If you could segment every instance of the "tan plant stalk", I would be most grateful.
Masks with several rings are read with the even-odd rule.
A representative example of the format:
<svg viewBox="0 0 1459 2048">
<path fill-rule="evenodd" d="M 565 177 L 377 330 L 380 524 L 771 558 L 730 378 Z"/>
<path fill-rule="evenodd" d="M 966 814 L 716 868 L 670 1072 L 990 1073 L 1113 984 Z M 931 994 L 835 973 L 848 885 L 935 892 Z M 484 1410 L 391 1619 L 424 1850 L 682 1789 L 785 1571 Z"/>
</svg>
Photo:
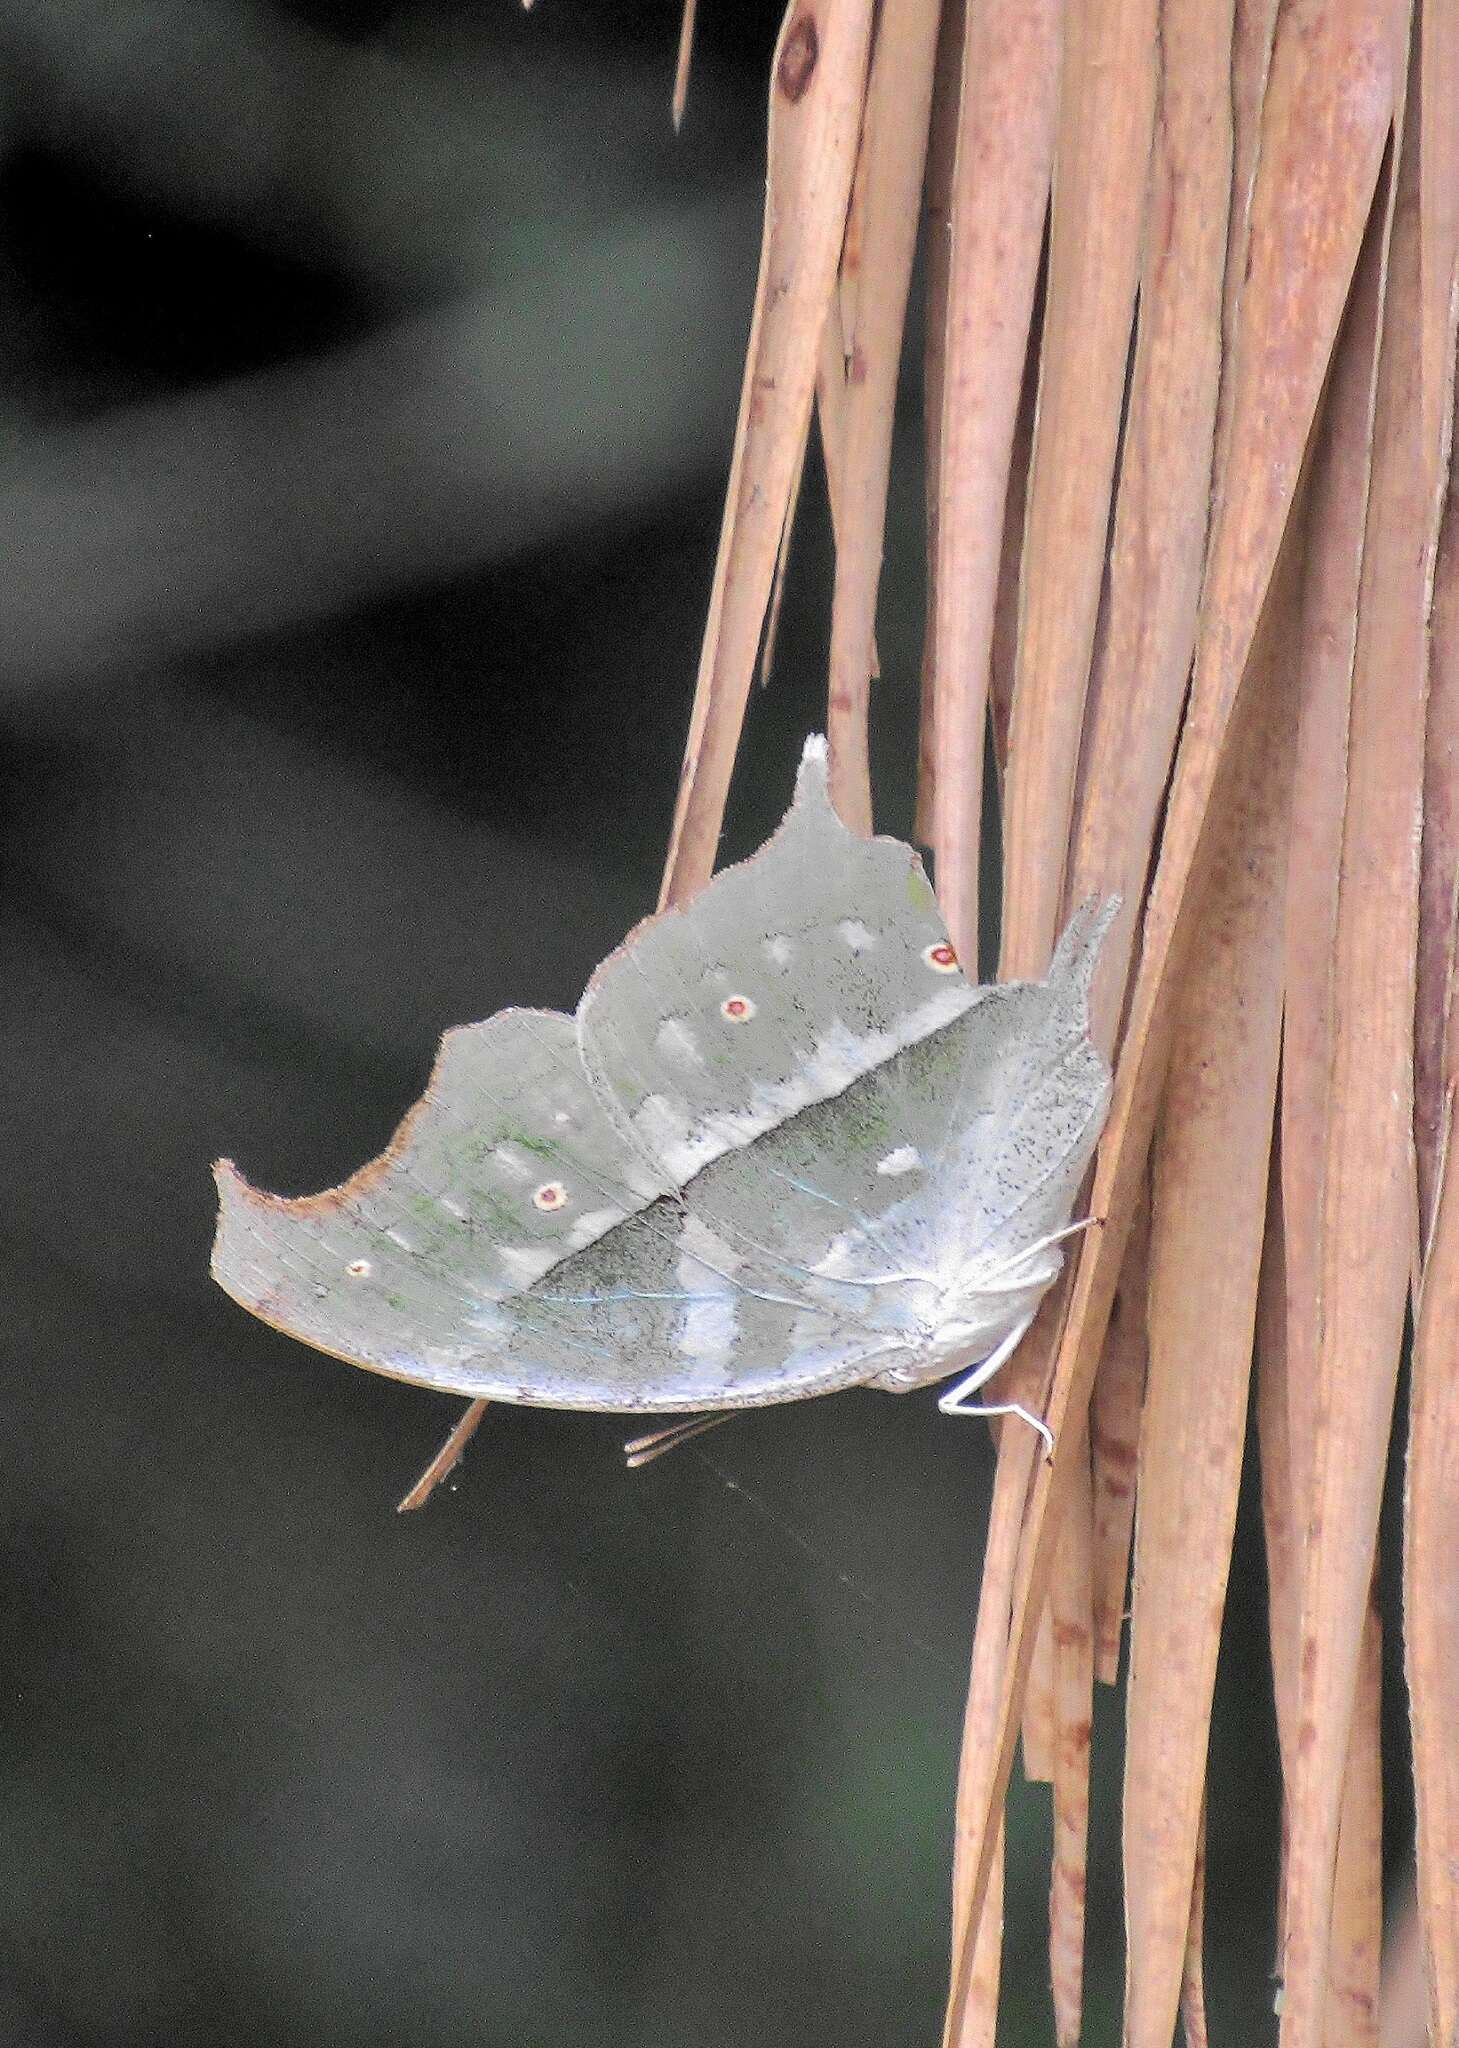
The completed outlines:
<svg viewBox="0 0 1459 2048">
<path fill-rule="evenodd" d="M 1451 481 L 1459 249 L 1459 5 L 1446 0 L 882 0 L 794 0 L 774 60 L 765 249 L 720 556 L 664 893 L 678 897 L 708 876 L 818 377 L 837 548 L 828 703 L 836 797 L 850 823 L 870 826 L 875 606 L 917 183 L 926 160 L 928 612 L 919 734 L 919 823 L 959 953 L 977 959 L 986 739 L 1003 791 L 1001 972 L 1040 973 L 1062 918 L 1089 894 L 1123 897 L 1094 988 L 1093 1034 L 1115 1058 L 1115 1093 L 1088 1200 L 1097 1218 L 1005 1378 L 1056 1439 L 1051 1463 L 1030 1430 L 1001 1427 L 956 1791 L 948 2045 L 997 2040 L 1004 1793 L 1020 1728 L 1027 1771 L 1053 1784 L 1049 1977 L 1058 2042 L 1080 2036 L 1092 1683 L 1118 1678 L 1133 1547 L 1123 1852 L 1126 2048 L 1221 2040 L 1204 1973 L 1206 1754 L 1249 1404 L 1255 1400 L 1283 1804 L 1268 1817 L 1283 1873 L 1273 1916 L 1284 2048 L 1364 2048 L 1376 2039 L 1382 1914 L 1379 1656 L 1383 1630 L 1401 1630 L 1412 1698 L 1420 1928 L 1433 2042 L 1459 2037 L 1459 1787 L 1454 1730 L 1459 1721 L 1459 1226 L 1451 1130 L 1459 1064 L 1459 500 Z M 1407 1310 L 1416 1305 L 1402 1615 L 1375 1609 L 1376 1540 Z"/>
</svg>

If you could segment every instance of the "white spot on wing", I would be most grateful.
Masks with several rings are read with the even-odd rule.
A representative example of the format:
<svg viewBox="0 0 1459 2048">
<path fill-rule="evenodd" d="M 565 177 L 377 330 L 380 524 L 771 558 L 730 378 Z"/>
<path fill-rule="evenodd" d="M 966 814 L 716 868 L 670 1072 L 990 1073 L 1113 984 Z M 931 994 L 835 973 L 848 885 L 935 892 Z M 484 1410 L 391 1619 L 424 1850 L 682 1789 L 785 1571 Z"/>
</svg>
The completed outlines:
<svg viewBox="0 0 1459 2048">
<path fill-rule="evenodd" d="M 566 1235 L 565 1244 L 573 1251 L 581 1250 L 601 1237 L 610 1229 L 623 1220 L 624 1212 L 615 1208 L 604 1208 L 583 1213 Z"/>
<path fill-rule="evenodd" d="M 735 1294 L 727 1287 L 720 1287 L 711 1292 L 704 1292 L 681 1307 L 675 1339 L 679 1352 L 699 1365 L 720 1368 L 727 1367 L 731 1360 L 738 1334 L 738 1314 Z"/>
<path fill-rule="evenodd" d="M 895 1026 L 895 1040 L 899 1048 L 916 1043 L 961 1015 L 975 1003 L 978 991 L 963 983 L 942 990 L 899 1019 Z"/>
<path fill-rule="evenodd" d="M 662 1055 L 684 1065 L 703 1067 L 704 1057 L 693 1031 L 682 1018 L 669 1017 L 661 1023 L 656 1034 L 656 1044 Z"/>
<path fill-rule="evenodd" d="M 743 1255 L 719 1235 L 698 1215 L 691 1213 L 685 1216 L 679 1235 L 679 1280 L 681 1285 L 690 1286 L 705 1280 L 732 1274 L 744 1262 Z M 691 1264 L 695 1271 L 685 1270 Z"/>
<path fill-rule="evenodd" d="M 899 1177 L 915 1170 L 921 1165 L 920 1154 L 915 1146 L 905 1145 L 894 1150 L 878 1162 L 876 1170 L 880 1176 Z"/>
<path fill-rule="evenodd" d="M 639 1142 L 679 1186 L 710 1162 L 750 1142 L 811 1104 L 835 1096 L 861 1076 L 958 1017 L 977 1000 L 976 991 L 958 979 L 893 1020 L 891 1028 L 858 1035 L 838 1018 L 825 1030 L 794 1072 L 777 1081 L 746 1078 L 746 1100 L 742 1107 L 712 1109 L 694 1115 L 687 1104 L 663 1093 L 646 1096 L 630 1119 Z"/>
<path fill-rule="evenodd" d="M 844 919 L 837 926 L 838 934 L 851 951 L 858 956 L 875 946 L 879 935 L 858 919 Z"/>
<path fill-rule="evenodd" d="M 687 1215 L 680 1233 L 676 1277 L 679 1286 L 696 1298 L 684 1303 L 678 1312 L 675 1342 L 681 1355 L 701 1366 L 722 1369 L 730 1365 L 738 1335 L 738 1311 L 735 1293 L 727 1278 L 743 1261 L 740 1255 L 696 1215 Z"/>
<path fill-rule="evenodd" d="M 510 1280 L 517 1286 L 530 1287 L 558 1262 L 562 1250 L 556 1245 L 498 1246 L 498 1257 Z"/>
<path fill-rule="evenodd" d="M 852 1032 L 842 1019 L 836 1018 L 817 1040 L 806 1070 L 818 1093 L 828 1096 L 840 1092 L 854 1080 L 888 1059 L 898 1048 L 897 1037 L 888 1032 L 874 1032 L 862 1035 Z"/>
<path fill-rule="evenodd" d="M 770 959 L 779 965 L 787 965 L 793 956 L 793 945 L 788 937 L 778 934 L 772 934 L 763 941 L 764 950 Z"/>
<path fill-rule="evenodd" d="M 500 1143 L 492 1149 L 491 1157 L 503 1173 L 513 1180 L 524 1180 L 530 1177 L 534 1169 L 532 1161 L 521 1149 L 508 1143 Z"/>
<path fill-rule="evenodd" d="M 632 1118 L 636 1133 L 650 1155 L 660 1160 L 669 1174 L 681 1184 L 706 1163 L 731 1147 L 719 1143 L 704 1127 L 695 1125 L 683 1105 L 662 1094 L 647 1096 Z"/>
</svg>

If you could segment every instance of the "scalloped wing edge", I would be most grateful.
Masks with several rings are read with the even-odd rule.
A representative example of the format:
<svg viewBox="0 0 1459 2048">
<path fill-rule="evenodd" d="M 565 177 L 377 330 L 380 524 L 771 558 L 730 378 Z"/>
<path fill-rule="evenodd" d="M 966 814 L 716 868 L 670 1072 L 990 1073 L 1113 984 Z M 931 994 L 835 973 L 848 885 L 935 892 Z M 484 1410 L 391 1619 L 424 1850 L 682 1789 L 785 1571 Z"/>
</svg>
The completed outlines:
<svg viewBox="0 0 1459 2048">
<path fill-rule="evenodd" d="M 408 1153 L 415 1126 L 434 1098 L 454 1041 L 460 1034 L 477 1032 L 503 1018 L 527 1014 L 573 1022 L 588 1084 L 593 1085 L 591 1068 L 583 1052 L 584 1022 L 605 971 L 646 931 L 685 914 L 688 904 L 654 912 L 639 921 L 591 974 L 574 1013 L 509 1006 L 480 1021 L 451 1027 L 442 1036 L 422 1096 L 407 1110 L 383 1150 L 340 1182 L 308 1195 L 280 1196 L 252 1184 L 231 1159 L 219 1159 L 212 1168 L 221 1206 L 209 1268 L 218 1284 L 252 1313 L 261 1312 L 228 1281 L 225 1265 L 224 1240 L 231 1202 L 235 1216 L 248 1210 L 283 1210 L 295 1216 L 337 1208 L 377 1186 Z M 867 844 L 845 826 L 829 797 L 827 741 L 815 733 L 805 740 L 791 805 L 772 834 L 751 855 L 716 874 L 700 895 L 713 890 L 726 878 L 756 865 L 814 809 L 845 839 Z M 637 1164 L 652 1165 L 635 1134 L 595 1085 L 594 1090 Z M 925 868 L 913 847 L 884 834 L 871 843 L 894 850 L 926 881 Z M 659 1192 L 672 1193 L 687 1183 L 665 1180 Z M 971 1000 L 977 993 L 960 973 L 956 979 Z M 827 1100 L 840 1090 L 830 1089 L 810 1100 Z M 646 1208 L 654 1197 L 645 1194 L 637 1206 Z"/>
<path fill-rule="evenodd" d="M 510 1021 L 526 1018 L 549 1020 L 555 1025 L 572 1027 L 570 1013 L 514 1004 L 476 1022 L 453 1026 L 442 1032 L 423 1092 L 404 1114 L 384 1148 L 341 1181 L 316 1192 L 295 1196 L 282 1196 L 253 1184 L 230 1157 L 218 1158 L 211 1169 L 220 1206 L 210 1256 L 210 1276 L 229 1297 L 271 1327 L 298 1338 L 296 1327 L 269 1314 L 270 1294 L 247 1290 L 232 1270 L 233 1232 L 246 1232 L 248 1217 L 280 1212 L 296 1219 L 342 1209 L 350 1200 L 371 1194 L 407 1158 L 419 1124 L 440 1099 L 441 1085 L 459 1042 Z M 372 1360 L 329 1347 L 312 1335 L 298 1339 L 321 1351 L 371 1371 L 387 1370 Z M 645 1193 L 638 1204 L 646 1208 L 655 1197 Z"/>
</svg>

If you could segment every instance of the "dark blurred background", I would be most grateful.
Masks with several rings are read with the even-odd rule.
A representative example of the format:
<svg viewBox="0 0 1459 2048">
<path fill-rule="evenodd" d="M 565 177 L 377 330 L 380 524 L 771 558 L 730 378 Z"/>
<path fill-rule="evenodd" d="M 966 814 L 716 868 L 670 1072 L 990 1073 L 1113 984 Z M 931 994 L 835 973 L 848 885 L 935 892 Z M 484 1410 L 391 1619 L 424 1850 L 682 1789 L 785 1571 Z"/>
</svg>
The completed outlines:
<svg viewBox="0 0 1459 2048">
<path fill-rule="evenodd" d="M 592 965 L 653 902 L 691 696 L 754 282 L 773 5 L 706 0 L 684 133 L 670 132 L 674 7 L 493 0 L 0 0 L 0 701 L 5 1447 L 0 2038 L 21 2048 L 507 2044 L 846 2044 L 923 2048 L 937 2039 L 945 1971 L 951 1785 L 991 1466 L 985 1431 L 939 1420 L 931 1398 L 858 1395 L 751 1415 L 639 1475 L 624 1472 L 612 1420 L 492 1409 L 455 1482 L 414 1518 L 392 1509 L 458 1412 L 440 1397 L 348 1370 L 260 1327 L 209 1285 L 213 1157 L 231 1153 L 260 1184 L 295 1193 L 333 1182 L 378 1149 L 423 1084 L 439 1030 L 514 1001 L 571 1007 Z M 1268 2034 L 1274 1749 L 1249 1510 L 1218 1710 L 1210 1834 L 1213 2004 L 1235 2040 Z M 823 487 L 812 459 L 771 689 L 754 700 L 725 850 L 748 851 L 779 814 L 819 699 L 829 581 Z M 917 390 L 907 390 L 893 487 L 875 728 L 882 824 L 908 830 L 922 599 Z M 1005 2000 L 1010 2042 L 1046 2040 L 1046 1793 L 1014 1791 Z M 1114 2040 L 1118 1710 L 1101 1700 L 1089 2041 Z"/>
</svg>

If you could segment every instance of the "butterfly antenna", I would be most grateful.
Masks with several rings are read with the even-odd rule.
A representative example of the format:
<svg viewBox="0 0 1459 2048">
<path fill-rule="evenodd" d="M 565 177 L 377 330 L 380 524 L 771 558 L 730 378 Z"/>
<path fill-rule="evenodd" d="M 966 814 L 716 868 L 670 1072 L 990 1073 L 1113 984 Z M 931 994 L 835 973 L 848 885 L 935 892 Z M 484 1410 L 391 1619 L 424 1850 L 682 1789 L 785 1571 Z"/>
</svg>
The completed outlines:
<svg viewBox="0 0 1459 2048">
<path fill-rule="evenodd" d="M 624 1447 L 626 1465 L 630 1469 L 637 1469 L 680 1447 L 714 1427 L 731 1419 L 734 1411 L 727 1411 L 674 1424 L 667 1428 L 627 1442 Z"/>
<path fill-rule="evenodd" d="M 471 1401 L 443 1444 L 412 1487 L 397 1505 L 397 1512 L 402 1513 L 423 1507 L 437 1487 L 462 1460 L 465 1447 L 475 1432 L 489 1404 L 485 1398 Z"/>
</svg>

